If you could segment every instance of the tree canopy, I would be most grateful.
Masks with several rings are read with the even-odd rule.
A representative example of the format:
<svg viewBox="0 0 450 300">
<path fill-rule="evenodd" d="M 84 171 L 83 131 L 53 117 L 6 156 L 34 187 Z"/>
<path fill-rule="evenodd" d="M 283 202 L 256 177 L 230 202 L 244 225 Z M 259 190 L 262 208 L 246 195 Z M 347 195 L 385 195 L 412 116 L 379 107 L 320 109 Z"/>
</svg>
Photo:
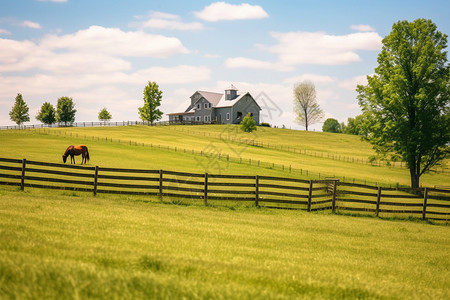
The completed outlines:
<svg viewBox="0 0 450 300">
<path fill-rule="evenodd" d="M 308 81 L 304 81 L 298 85 L 294 88 L 294 111 L 296 114 L 296 122 L 306 128 L 306 131 L 308 131 L 309 126 L 320 121 L 323 117 L 323 112 L 317 102 L 315 86 L 312 82 Z"/>
<path fill-rule="evenodd" d="M 98 119 L 101 121 L 108 121 L 112 119 L 112 116 L 106 108 L 104 108 L 99 112 L 98 117 Z"/>
<path fill-rule="evenodd" d="M 76 109 L 74 108 L 75 106 L 73 101 L 72 98 L 65 96 L 58 98 L 57 104 L 56 117 L 57 122 L 64 122 L 66 127 L 69 123 L 73 123 L 75 120 Z"/>
<path fill-rule="evenodd" d="M 379 65 L 375 70 L 375 75 L 367 77 L 368 84 L 364 86 L 358 86 L 358 100 L 363 112 L 367 134 L 366 138 L 373 144 L 375 151 L 386 158 L 389 154 L 400 155 L 407 164 L 410 172 L 412 189 L 419 187 L 419 177 L 449 155 L 450 131 L 449 100 L 450 90 L 449 66 L 447 62 L 447 35 L 438 31 L 436 26 L 431 20 L 419 19 L 412 22 L 400 21 L 393 25 L 391 33 L 382 40 L 383 46 L 378 58 Z"/>
<path fill-rule="evenodd" d="M 12 109 L 9 113 L 10 117 L 10 119 L 20 126 L 21 124 L 25 122 L 30 121 L 29 114 L 29 109 L 27 105 L 23 99 L 22 94 L 18 93 L 15 99 L 15 103 Z"/>
<path fill-rule="evenodd" d="M 256 123 L 251 114 L 252 113 L 248 113 L 244 118 L 241 123 L 241 129 L 245 132 L 251 132 L 257 130 Z"/>
<path fill-rule="evenodd" d="M 331 118 L 328 118 L 324 123 L 322 127 L 322 131 L 325 132 L 337 133 L 341 132 L 341 126 L 339 122 L 335 119 Z"/>
<path fill-rule="evenodd" d="M 56 115 L 55 108 L 48 102 L 44 102 L 40 110 L 36 116 L 36 118 L 39 122 L 40 121 L 45 124 L 52 124 L 56 122 Z"/>
<path fill-rule="evenodd" d="M 154 122 L 159 120 L 162 118 L 163 112 L 157 108 L 161 105 L 162 95 L 162 91 L 159 90 L 159 86 L 154 82 L 149 81 L 143 92 L 144 106 L 139 108 L 139 112 L 140 118 L 144 121 L 150 121 L 152 125 Z"/>
</svg>

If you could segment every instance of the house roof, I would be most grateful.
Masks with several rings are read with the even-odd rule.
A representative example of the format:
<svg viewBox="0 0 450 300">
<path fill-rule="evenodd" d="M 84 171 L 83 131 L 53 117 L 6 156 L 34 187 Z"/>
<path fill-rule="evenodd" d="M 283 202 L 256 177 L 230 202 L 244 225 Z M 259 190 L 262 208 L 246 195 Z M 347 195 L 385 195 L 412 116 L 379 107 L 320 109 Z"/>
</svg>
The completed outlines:
<svg viewBox="0 0 450 300">
<path fill-rule="evenodd" d="M 231 100 L 225 100 L 225 96 L 223 95 L 218 104 L 216 107 L 216 108 L 223 107 L 231 107 L 233 106 L 240 100 L 245 96 L 248 95 L 254 100 L 254 99 L 249 92 L 247 92 L 237 96 L 237 97 Z M 257 102 L 255 101 L 256 105 L 260 108 L 261 111 L 261 108 Z"/>
<path fill-rule="evenodd" d="M 208 101 L 212 104 L 213 107 L 216 107 L 223 95 L 222 93 L 209 92 L 205 91 L 196 91 L 200 94 Z"/>
<path fill-rule="evenodd" d="M 231 100 L 225 100 L 225 95 L 222 93 L 211 92 L 205 91 L 196 91 L 191 97 L 198 93 L 209 102 L 211 103 L 213 108 L 229 107 L 233 106 L 245 96 L 248 95 L 254 100 L 254 99 L 249 92 L 246 92 L 237 96 L 237 97 Z M 196 109 L 195 105 L 200 99 L 194 104 L 192 104 L 187 108 L 185 112 L 174 113 L 170 113 L 166 115 L 183 115 L 194 114 Z M 238 90 L 235 86 L 231 84 L 231 86 L 227 90 Z M 261 108 L 257 102 L 255 101 L 256 104 L 261 111 Z"/>
</svg>

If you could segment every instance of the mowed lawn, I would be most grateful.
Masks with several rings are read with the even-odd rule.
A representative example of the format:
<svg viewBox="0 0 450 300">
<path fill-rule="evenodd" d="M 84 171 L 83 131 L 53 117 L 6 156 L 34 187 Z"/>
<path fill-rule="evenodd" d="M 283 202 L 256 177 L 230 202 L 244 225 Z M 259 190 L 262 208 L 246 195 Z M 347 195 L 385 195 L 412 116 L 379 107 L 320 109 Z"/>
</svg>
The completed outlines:
<svg viewBox="0 0 450 300">
<path fill-rule="evenodd" d="M 7 299 L 298 299 L 448 299 L 450 295 L 450 230 L 448 226 L 435 225 L 419 222 L 333 215 L 326 213 L 262 209 L 251 207 L 216 207 L 196 205 L 185 206 L 162 203 L 152 198 L 117 196 L 94 196 L 69 192 L 28 189 L 23 193 L 15 188 L 1 187 L 0 192 L 0 299 Z"/>
</svg>

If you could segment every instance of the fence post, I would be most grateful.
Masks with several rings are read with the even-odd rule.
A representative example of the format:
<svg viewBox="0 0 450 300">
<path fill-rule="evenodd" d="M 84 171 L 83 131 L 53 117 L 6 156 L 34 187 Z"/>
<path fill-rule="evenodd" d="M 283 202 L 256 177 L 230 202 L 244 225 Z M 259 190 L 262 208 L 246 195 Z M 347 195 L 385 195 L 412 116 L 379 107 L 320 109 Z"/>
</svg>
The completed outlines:
<svg viewBox="0 0 450 300">
<path fill-rule="evenodd" d="M 94 182 L 94 187 L 93 194 L 95 197 L 97 193 L 98 179 L 98 175 L 99 167 L 97 166 L 95 167 Z"/>
<path fill-rule="evenodd" d="M 428 188 L 425 187 L 424 191 L 424 195 L 423 210 L 423 220 L 427 219 L 426 218 L 426 210 L 427 204 L 428 192 Z"/>
<path fill-rule="evenodd" d="M 23 159 L 22 162 L 22 166 L 21 183 L 21 190 L 24 191 L 25 179 L 26 162 L 26 159 Z"/>
<path fill-rule="evenodd" d="M 258 207 L 259 205 L 259 175 L 256 175 L 255 178 L 255 206 Z"/>
<path fill-rule="evenodd" d="M 307 211 L 310 212 L 311 210 L 312 194 L 313 182 L 311 179 L 309 182 L 309 189 L 308 202 Z"/>
<path fill-rule="evenodd" d="M 333 186 L 333 190 L 332 205 L 332 213 L 335 213 L 336 203 L 336 196 L 337 186 L 338 180 L 334 180 Z"/>
<path fill-rule="evenodd" d="M 162 201 L 162 197 L 163 185 L 163 171 L 161 168 L 159 171 L 159 197 L 160 201 Z"/>
<path fill-rule="evenodd" d="M 204 202 L 205 206 L 207 206 L 208 190 L 208 173 L 205 173 L 204 190 Z"/>
<path fill-rule="evenodd" d="M 376 217 L 380 216 L 379 215 L 379 210 L 381 198 L 381 193 L 382 187 L 380 186 L 379 185 L 377 195 L 376 210 Z"/>
</svg>

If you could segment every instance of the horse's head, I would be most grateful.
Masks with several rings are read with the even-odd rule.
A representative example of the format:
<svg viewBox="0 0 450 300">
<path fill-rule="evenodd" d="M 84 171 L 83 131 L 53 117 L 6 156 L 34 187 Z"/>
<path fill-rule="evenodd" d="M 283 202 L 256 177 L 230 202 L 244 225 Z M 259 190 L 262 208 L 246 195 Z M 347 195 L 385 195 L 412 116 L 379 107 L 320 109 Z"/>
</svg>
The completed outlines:
<svg viewBox="0 0 450 300">
<path fill-rule="evenodd" d="M 67 157 L 67 155 L 63 155 L 62 158 L 64 163 L 66 163 Z"/>
</svg>

